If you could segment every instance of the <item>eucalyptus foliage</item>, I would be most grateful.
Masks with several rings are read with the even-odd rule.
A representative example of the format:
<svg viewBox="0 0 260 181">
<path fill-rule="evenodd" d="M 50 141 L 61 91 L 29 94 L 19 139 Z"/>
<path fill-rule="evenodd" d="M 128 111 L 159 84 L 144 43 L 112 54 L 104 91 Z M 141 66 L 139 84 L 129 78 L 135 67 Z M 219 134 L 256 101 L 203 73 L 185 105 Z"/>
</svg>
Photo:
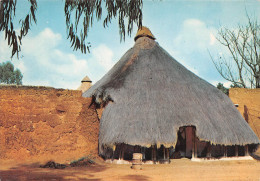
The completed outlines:
<svg viewBox="0 0 260 181">
<path fill-rule="evenodd" d="M 12 47 L 12 58 L 16 53 L 18 58 L 19 53 L 21 50 L 22 41 L 23 37 L 27 35 L 31 25 L 32 25 L 32 22 L 36 23 L 37 22 L 36 18 L 35 13 L 37 9 L 37 4 L 36 0 L 29 0 L 30 4 L 31 4 L 30 9 L 28 13 L 24 19 L 20 19 L 19 24 L 20 25 L 19 29 L 20 29 L 19 33 L 18 33 L 14 30 L 18 28 L 14 26 L 14 19 L 16 15 L 16 8 L 17 0 L 1 0 L 0 3 L 0 31 L 4 31 L 5 33 L 5 40 L 7 40 L 10 47 Z"/>
<path fill-rule="evenodd" d="M 87 49 L 89 51 L 91 46 L 89 41 L 87 42 L 88 31 L 93 24 L 95 20 L 100 21 L 102 17 L 104 17 L 103 24 L 104 28 L 108 27 L 109 23 L 111 23 L 112 19 L 118 19 L 119 32 L 121 40 L 125 39 L 126 34 L 131 35 L 133 29 L 133 25 L 137 24 L 138 28 L 142 26 L 142 7 L 143 3 L 142 0 L 64 0 L 64 11 L 66 19 L 67 37 L 71 43 L 71 47 L 73 47 L 73 50 L 81 50 L 82 53 L 86 53 Z M 27 14 L 24 19 L 20 19 L 18 27 L 14 27 L 14 19 L 16 15 L 16 10 L 17 0 L 0 0 L 0 31 L 5 32 L 5 38 L 8 42 L 8 46 L 12 47 L 12 57 L 16 54 L 19 59 L 19 52 L 21 51 L 22 39 L 27 35 L 30 28 L 32 24 L 37 23 L 36 10 L 37 12 L 37 0 L 28 0 L 30 7 Z M 20 29 L 19 34 L 14 30 Z M 106 13 L 106 16 L 102 16 L 103 13 Z"/>
</svg>

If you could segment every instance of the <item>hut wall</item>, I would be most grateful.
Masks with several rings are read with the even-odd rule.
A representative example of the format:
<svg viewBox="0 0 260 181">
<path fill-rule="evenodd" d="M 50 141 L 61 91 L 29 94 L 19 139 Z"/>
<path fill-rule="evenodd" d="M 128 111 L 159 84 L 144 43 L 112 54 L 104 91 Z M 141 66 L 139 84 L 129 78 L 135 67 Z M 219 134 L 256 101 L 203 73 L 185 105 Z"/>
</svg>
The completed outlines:
<svg viewBox="0 0 260 181">
<path fill-rule="evenodd" d="M 207 148 L 209 143 L 207 142 L 201 141 L 197 141 L 197 153 L 198 157 L 206 157 L 207 155 Z"/>
<path fill-rule="evenodd" d="M 0 160 L 29 161 L 44 161 L 53 160 L 59 162 L 64 162 L 71 161 L 90 154 L 93 156 L 98 156 L 98 141 L 99 123 L 95 109 L 89 106 L 91 102 L 91 98 L 83 98 L 80 91 L 58 89 L 42 87 L 14 86 L 0 86 Z"/>
<path fill-rule="evenodd" d="M 80 88 L 79 86 L 77 90 L 81 90 L 82 92 L 83 93 L 89 89 L 92 85 L 92 83 L 90 82 L 82 82 L 80 86 Z"/>
<path fill-rule="evenodd" d="M 229 96 L 233 103 L 239 105 L 237 108 L 244 118 L 249 124 L 252 129 L 258 137 L 260 140 L 260 89 L 254 89 L 236 88 L 231 88 L 233 89 L 229 89 Z M 258 152 L 260 153 L 260 148 L 258 148 Z"/>
</svg>

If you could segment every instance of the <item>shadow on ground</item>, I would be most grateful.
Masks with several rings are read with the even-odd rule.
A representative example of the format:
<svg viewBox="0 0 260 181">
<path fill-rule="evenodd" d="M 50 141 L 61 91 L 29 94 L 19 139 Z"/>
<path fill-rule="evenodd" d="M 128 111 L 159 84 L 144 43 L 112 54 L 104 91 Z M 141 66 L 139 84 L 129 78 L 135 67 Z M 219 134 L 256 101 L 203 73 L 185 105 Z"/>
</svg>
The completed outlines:
<svg viewBox="0 0 260 181">
<path fill-rule="evenodd" d="M 13 168 L 11 168 L 7 170 L 0 170 L 0 179 L 1 181 L 10 180 L 10 181 L 17 180 L 21 181 L 34 180 L 90 180 L 97 181 L 101 179 L 95 179 L 93 174 L 97 172 L 101 172 L 107 169 L 106 166 L 97 164 L 89 166 L 81 167 L 68 167 L 64 169 L 62 169 L 40 168 L 40 164 L 38 163 L 32 163 L 34 164 L 26 165 L 19 165 Z"/>
<path fill-rule="evenodd" d="M 149 177 L 142 175 L 127 175 L 120 178 L 120 179 L 124 180 L 135 181 L 146 181 L 150 180 Z"/>
</svg>

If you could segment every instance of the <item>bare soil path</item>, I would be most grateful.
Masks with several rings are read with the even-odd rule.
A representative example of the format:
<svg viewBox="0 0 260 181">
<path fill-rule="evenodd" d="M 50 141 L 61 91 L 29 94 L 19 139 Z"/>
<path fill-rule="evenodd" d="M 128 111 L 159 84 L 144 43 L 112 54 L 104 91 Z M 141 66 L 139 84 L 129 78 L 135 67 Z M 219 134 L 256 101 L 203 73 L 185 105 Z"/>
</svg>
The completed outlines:
<svg viewBox="0 0 260 181">
<path fill-rule="evenodd" d="M 165 181 L 170 180 L 222 180 L 245 180 L 260 181 L 260 161 L 246 161 L 242 160 L 230 161 L 216 161 L 194 162 L 187 159 L 179 159 L 177 160 L 171 160 L 171 164 L 142 165 L 143 170 L 134 170 L 129 167 L 132 165 L 122 165 L 110 164 L 99 161 L 97 164 L 85 167 L 70 167 L 63 169 L 59 169 L 39 168 L 40 163 L 29 163 L 19 164 L 8 162 L 1 162 L 0 169 L 0 181 L 11 180 L 19 180 L 23 181 L 32 180 L 109 180 L 131 180 L 129 181 L 138 180 L 161 180 Z"/>
</svg>

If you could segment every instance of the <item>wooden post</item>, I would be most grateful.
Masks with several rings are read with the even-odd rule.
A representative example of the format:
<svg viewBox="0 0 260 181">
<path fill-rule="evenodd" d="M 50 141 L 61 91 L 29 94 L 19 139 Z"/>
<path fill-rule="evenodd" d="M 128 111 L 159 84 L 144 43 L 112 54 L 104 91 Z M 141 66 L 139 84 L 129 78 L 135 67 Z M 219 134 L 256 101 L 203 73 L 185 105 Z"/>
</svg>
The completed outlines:
<svg viewBox="0 0 260 181">
<path fill-rule="evenodd" d="M 227 157 L 227 148 L 224 144 L 224 157 Z"/>
<path fill-rule="evenodd" d="M 235 145 L 235 155 L 237 158 L 238 154 L 238 147 L 239 146 Z"/>
<path fill-rule="evenodd" d="M 193 135 L 192 133 L 193 137 L 192 135 L 193 142 L 192 153 L 192 158 L 197 158 L 197 142 L 195 128 L 192 129 Z"/>
<path fill-rule="evenodd" d="M 151 147 L 152 150 L 151 153 L 152 151 L 151 155 L 152 153 L 151 158 L 152 162 L 154 159 L 154 150 L 153 145 Z"/>
<path fill-rule="evenodd" d="M 120 160 L 122 160 L 123 159 L 124 161 L 124 144 L 121 144 L 120 146 L 119 159 Z"/>
<path fill-rule="evenodd" d="M 115 151 L 117 146 L 115 145 L 113 145 L 112 152 L 113 150 L 112 155 L 112 162 L 114 159 Z"/>
<path fill-rule="evenodd" d="M 119 156 L 119 160 L 121 160 L 122 152 L 122 145 L 120 145 Z"/>
<path fill-rule="evenodd" d="M 125 145 L 122 145 L 121 160 L 122 158 L 124 161 L 124 157 Z"/>
<path fill-rule="evenodd" d="M 192 158 L 196 157 L 195 156 L 194 151 L 195 153 L 194 147 L 194 143 L 193 141 L 192 152 Z"/>
<path fill-rule="evenodd" d="M 145 147 L 141 147 L 142 159 L 145 160 L 145 152 L 146 148 Z"/>
<path fill-rule="evenodd" d="M 163 147 L 163 157 L 164 161 L 166 157 L 166 153 L 164 145 Z"/>
<path fill-rule="evenodd" d="M 248 145 L 245 145 L 244 150 L 245 148 L 245 156 L 248 156 L 249 155 L 248 150 Z"/>
<path fill-rule="evenodd" d="M 114 159 L 114 149 L 112 152 L 112 162 Z"/>
<path fill-rule="evenodd" d="M 119 160 L 121 160 L 122 152 L 121 148 L 120 147 L 119 156 Z"/>
<path fill-rule="evenodd" d="M 157 157 L 156 152 L 156 147 L 155 149 L 156 145 L 153 145 L 152 148 L 152 159 L 155 163 L 156 159 L 156 155 Z"/>
<path fill-rule="evenodd" d="M 209 142 L 207 150 L 207 158 L 210 158 L 211 156 L 211 144 Z"/>
<path fill-rule="evenodd" d="M 168 162 L 170 162 L 169 149 L 170 148 L 166 148 L 166 155 Z"/>
<path fill-rule="evenodd" d="M 195 142 L 194 149 L 194 157 L 197 158 L 197 140 L 195 135 L 195 137 L 194 144 Z"/>
<path fill-rule="evenodd" d="M 157 147 L 158 146 L 154 145 L 154 161 L 157 161 Z"/>
</svg>

